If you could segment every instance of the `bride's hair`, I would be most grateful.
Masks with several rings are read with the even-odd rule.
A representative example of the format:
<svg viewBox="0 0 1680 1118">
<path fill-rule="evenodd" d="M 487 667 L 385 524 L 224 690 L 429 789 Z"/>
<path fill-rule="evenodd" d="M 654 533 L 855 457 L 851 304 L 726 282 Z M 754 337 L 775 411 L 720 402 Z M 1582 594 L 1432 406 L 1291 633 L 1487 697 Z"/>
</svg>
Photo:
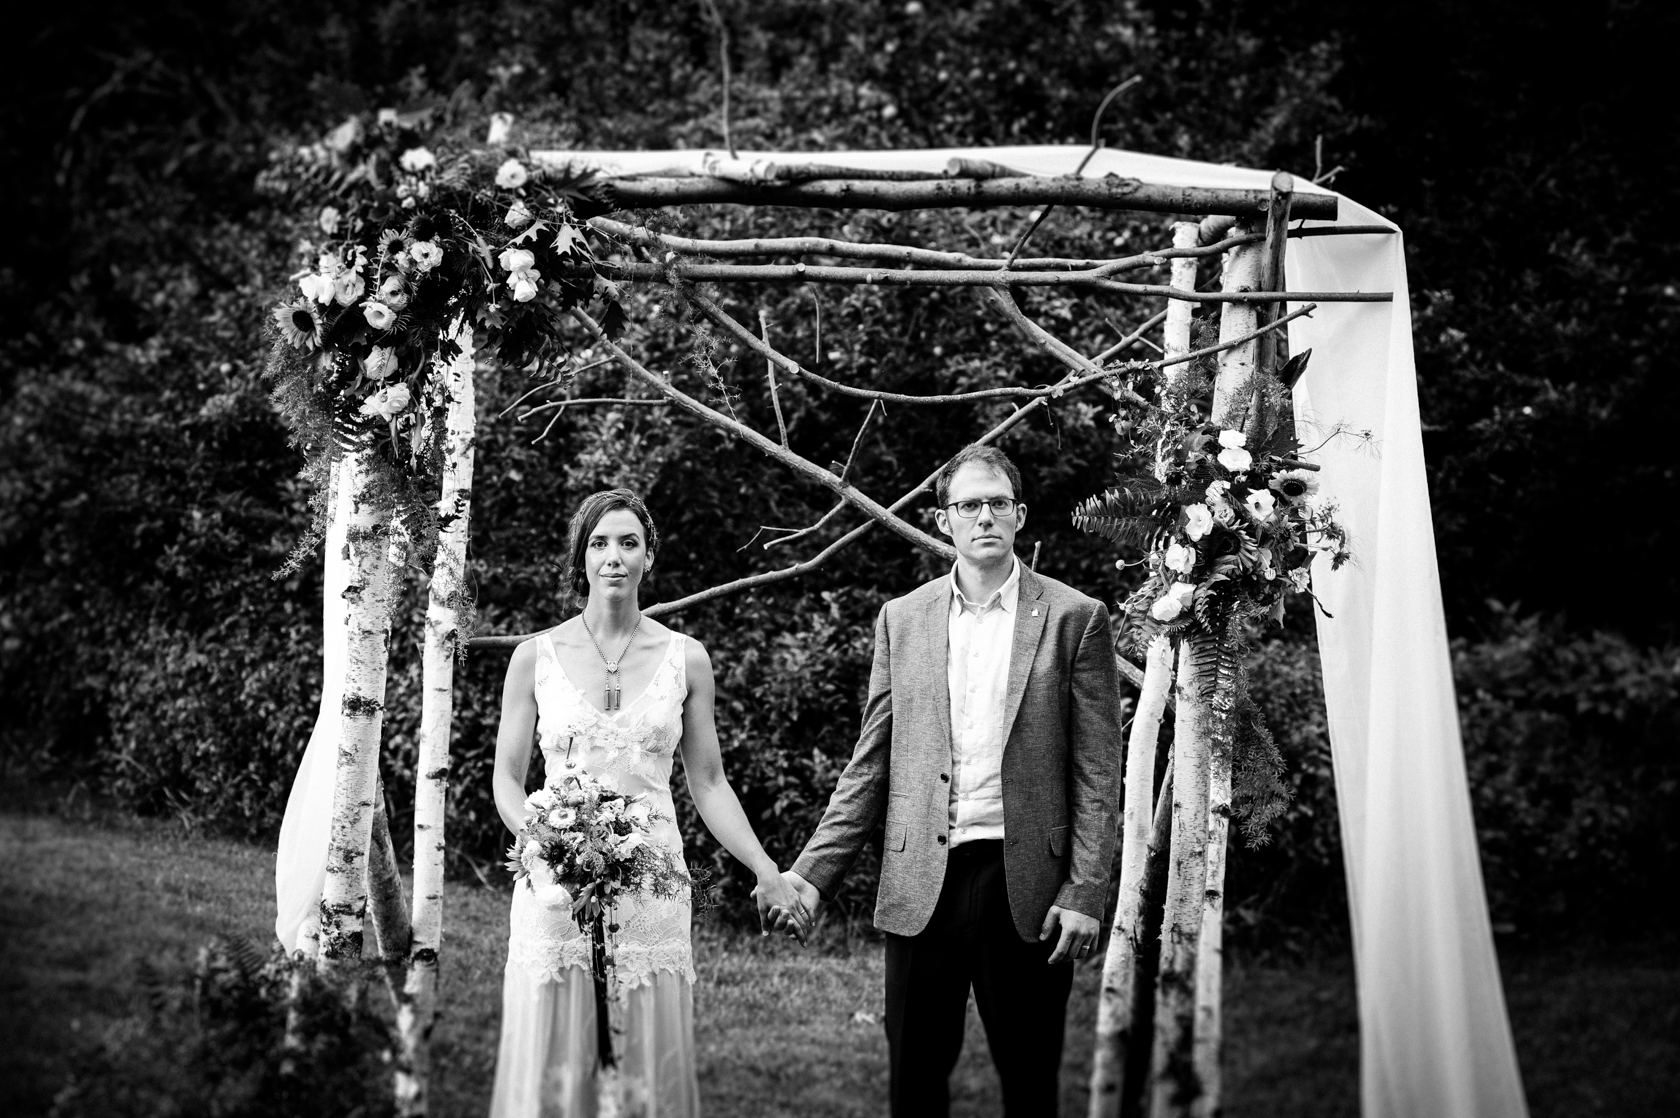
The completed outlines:
<svg viewBox="0 0 1680 1118">
<path fill-rule="evenodd" d="M 587 543 L 596 526 L 607 513 L 621 509 L 628 509 L 641 520 L 646 538 L 646 549 L 650 560 L 658 547 L 658 531 L 644 503 L 636 493 L 626 487 L 592 493 L 582 501 L 571 519 L 568 534 L 568 564 L 565 574 L 571 590 L 580 604 L 589 595 L 585 561 Z"/>
</svg>

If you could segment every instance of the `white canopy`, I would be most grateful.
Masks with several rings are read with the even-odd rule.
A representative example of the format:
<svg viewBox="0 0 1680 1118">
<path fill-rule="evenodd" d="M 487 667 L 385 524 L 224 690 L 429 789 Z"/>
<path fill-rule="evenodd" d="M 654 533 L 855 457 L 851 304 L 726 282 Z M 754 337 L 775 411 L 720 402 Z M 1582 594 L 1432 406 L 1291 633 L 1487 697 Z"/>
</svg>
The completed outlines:
<svg viewBox="0 0 1680 1118">
<path fill-rule="evenodd" d="M 1330 303 L 1289 325 L 1291 352 L 1314 349 L 1309 372 L 1295 390 L 1298 417 L 1323 431 L 1338 423 L 1371 433 L 1371 440 L 1333 439 L 1320 452 L 1322 490 L 1337 501 L 1356 559 L 1338 572 L 1316 569 L 1313 587 L 1333 616 L 1318 625 L 1348 882 L 1360 1001 L 1362 1109 L 1367 1118 L 1525 1118 L 1526 1113 L 1487 912 L 1459 733 L 1423 457 L 1402 236 L 1379 216 L 1343 196 L 1337 224 L 1388 224 L 1394 233 L 1291 239 L 1286 264 L 1290 290 L 1395 292 L 1394 303 Z M 343 613 L 332 590 L 345 584 L 340 547 L 328 541 L 326 675 L 321 716 L 290 800 L 277 865 L 280 940 L 290 948 L 318 901 L 332 791 L 332 735 L 343 663 Z M 988 160 L 1035 175 L 1069 175 L 1087 152 L 1081 145 L 868 152 L 741 153 L 739 160 L 941 172 L 952 158 Z M 1085 166 L 1084 177 L 1115 175 L 1168 186 L 1268 190 L 1272 172 L 1104 149 Z M 724 157 L 717 151 L 567 152 L 570 161 L 613 175 L 702 175 Z M 1298 180 L 1299 192 L 1324 192 Z"/>
</svg>

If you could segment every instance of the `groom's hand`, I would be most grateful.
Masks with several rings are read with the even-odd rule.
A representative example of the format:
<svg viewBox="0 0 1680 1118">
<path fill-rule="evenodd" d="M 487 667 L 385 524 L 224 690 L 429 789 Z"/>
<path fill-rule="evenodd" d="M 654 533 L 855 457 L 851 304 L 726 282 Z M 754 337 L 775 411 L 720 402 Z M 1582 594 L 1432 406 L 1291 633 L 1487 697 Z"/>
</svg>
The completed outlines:
<svg viewBox="0 0 1680 1118">
<path fill-rule="evenodd" d="M 1060 938 L 1047 961 L 1050 965 L 1070 958 L 1082 960 L 1088 956 L 1098 937 L 1100 925 L 1096 918 L 1078 912 L 1053 905 L 1048 911 L 1039 937 L 1041 942 L 1048 940 L 1059 928 Z"/>
<path fill-rule="evenodd" d="M 801 876 L 790 870 L 782 872 L 782 878 L 794 892 L 803 908 L 803 920 L 785 910 L 779 913 L 774 930 L 794 935 L 803 942 L 815 923 L 815 919 L 822 902 L 820 892 Z"/>
</svg>

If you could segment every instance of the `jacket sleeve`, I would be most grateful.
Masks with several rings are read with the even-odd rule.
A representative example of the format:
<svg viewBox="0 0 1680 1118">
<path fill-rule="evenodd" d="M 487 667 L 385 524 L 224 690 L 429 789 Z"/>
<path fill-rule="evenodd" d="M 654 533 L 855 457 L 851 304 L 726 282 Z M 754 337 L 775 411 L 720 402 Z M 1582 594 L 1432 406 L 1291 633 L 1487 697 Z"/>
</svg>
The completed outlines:
<svg viewBox="0 0 1680 1118">
<path fill-rule="evenodd" d="M 1072 660 L 1069 757 L 1071 852 L 1068 878 L 1059 891 L 1055 904 L 1102 920 L 1117 824 L 1118 771 L 1120 720 L 1119 685 L 1109 612 L 1096 601 Z"/>
<path fill-rule="evenodd" d="M 858 856 L 885 811 L 889 786 L 892 706 L 891 640 L 887 606 L 883 606 L 876 623 L 874 658 L 860 734 L 852 758 L 841 775 L 821 821 L 792 868 L 815 887 L 825 896 L 831 896 Z"/>
</svg>

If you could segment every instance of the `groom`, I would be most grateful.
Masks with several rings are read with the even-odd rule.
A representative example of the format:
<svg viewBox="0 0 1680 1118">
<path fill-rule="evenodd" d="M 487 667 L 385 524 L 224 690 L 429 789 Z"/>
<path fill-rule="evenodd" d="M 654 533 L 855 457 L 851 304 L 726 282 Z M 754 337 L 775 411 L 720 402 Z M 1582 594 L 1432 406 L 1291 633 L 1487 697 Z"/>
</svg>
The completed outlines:
<svg viewBox="0 0 1680 1118">
<path fill-rule="evenodd" d="M 1019 471 L 1001 450 L 970 446 L 938 473 L 936 521 L 959 555 L 953 571 L 884 606 L 877 620 L 874 661 L 860 737 L 821 822 L 788 875 L 808 909 L 833 892 L 883 817 L 885 833 L 875 925 L 886 933 L 886 1009 L 892 1115 L 917 1118 L 948 1113 L 948 1079 L 960 1053 L 971 986 L 1002 1083 L 1006 1115 L 1019 1118 L 1055 1115 L 1065 1012 L 1075 959 L 1086 958 L 1098 936 L 1116 827 L 1118 694 L 1110 620 L 1104 605 L 1021 565 L 1012 544 L 1025 519 Z"/>
</svg>

